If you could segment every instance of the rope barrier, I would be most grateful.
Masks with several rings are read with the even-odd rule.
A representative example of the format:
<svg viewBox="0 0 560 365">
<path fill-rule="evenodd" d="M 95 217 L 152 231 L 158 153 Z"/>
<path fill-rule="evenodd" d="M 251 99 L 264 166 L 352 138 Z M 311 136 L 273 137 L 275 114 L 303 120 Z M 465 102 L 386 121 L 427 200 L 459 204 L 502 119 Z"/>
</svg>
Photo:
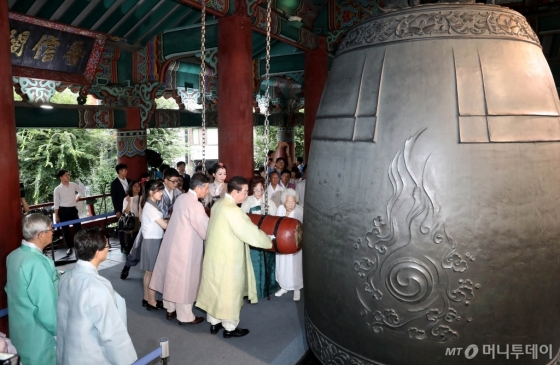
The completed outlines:
<svg viewBox="0 0 560 365">
<path fill-rule="evenodd" d="M 131 365 L 146 365 L 160 356 L 164 365 L 166 365 L 169 355 L 169 345 L 168 338 L 164 337 L 159 339 L 160 347 L 159 347 L 143 357 L 139 359 Z"/>
<path fill-rule="evenodd" d="M 158 348 L 154 350 L 145 356 L 139 359 L 131 365 L 146 365 L 150 363 L 152 361 L 161 356 L 162 352 L 162 348 L 158 346 Z"/>
<path fill-rule="evenodd" d="M 72 225 L 77 223 L 81 223 L 98 219 L 110 217 L 115 215 L 114 211 L 109 213 L 107 213 L 99 215 L 87 217 L 80 219 L 62 222 L 60 223 L 53 224 L 53 228 L 57 228 Z"/>
</svg>

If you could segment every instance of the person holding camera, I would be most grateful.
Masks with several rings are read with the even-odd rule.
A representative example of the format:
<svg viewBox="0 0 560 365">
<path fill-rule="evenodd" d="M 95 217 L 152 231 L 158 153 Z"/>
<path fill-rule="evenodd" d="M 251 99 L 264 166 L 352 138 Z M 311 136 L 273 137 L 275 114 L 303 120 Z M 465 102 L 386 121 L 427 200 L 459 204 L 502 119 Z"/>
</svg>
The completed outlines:
<svg viewBox="0 0 560 365">
<path fill-rule="evenodd" d="M 60 180 L 61 184 L 54 189 L 54 220 L 56 224 L 79 219 L 78 212 L 76 204 L 80 197 L 80 188 L 78 184 L 70 181 L 70 175 L 68 170 L 62 169 L 58 171 L 57 176 Z M 67 248 L 67 254 L 68 256 L 72 254 L 74 245 L 73 238 L 70 233 L 70 227 L 68 225 L 62 227 L 63 235 Z M 75 234 L 82 229 L 80 222 L 73 224 Z"/>
</svg>

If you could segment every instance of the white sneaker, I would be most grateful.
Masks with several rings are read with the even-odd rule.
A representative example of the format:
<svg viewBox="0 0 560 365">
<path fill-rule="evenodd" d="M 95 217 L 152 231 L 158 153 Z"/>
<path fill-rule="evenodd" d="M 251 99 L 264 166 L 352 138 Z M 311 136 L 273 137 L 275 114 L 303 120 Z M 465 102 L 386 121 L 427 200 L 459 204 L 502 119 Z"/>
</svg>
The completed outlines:
<svg viewBox="0 0 560 365">
<path fill-rule="evenodd" d="M 293 299 L 295 301 L 299 301 L 301 296 L 300 294 L 300 290 L 294 290 Z"/>
<path fill-rule="evenodd" d="M 281 297 L 283 295 L 287 293 L 287 290 L 281 289 L 275 293 L 276 298 L 277 297 Z"/>
</svg>

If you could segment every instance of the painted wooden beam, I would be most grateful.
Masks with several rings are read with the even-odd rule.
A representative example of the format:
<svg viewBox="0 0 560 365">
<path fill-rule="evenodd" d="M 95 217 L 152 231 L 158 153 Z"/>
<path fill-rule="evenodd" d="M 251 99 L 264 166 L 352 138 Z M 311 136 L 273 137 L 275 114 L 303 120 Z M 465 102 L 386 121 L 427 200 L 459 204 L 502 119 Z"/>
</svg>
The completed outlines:
<svg viewBox="0 0 560 365">
<path fill-rule="evenodd" d="M 16 128 L 85 128 L 89 129 L 108 128 L 113 128 L 118 129 L 126 127 L 126 113 L 124 108 L 114 108 L 95 106 L 61 105 L 53 105 L 53 109 L 46 109 L 23 102 L 15 102 L 15 106 Z"/>
</svg>

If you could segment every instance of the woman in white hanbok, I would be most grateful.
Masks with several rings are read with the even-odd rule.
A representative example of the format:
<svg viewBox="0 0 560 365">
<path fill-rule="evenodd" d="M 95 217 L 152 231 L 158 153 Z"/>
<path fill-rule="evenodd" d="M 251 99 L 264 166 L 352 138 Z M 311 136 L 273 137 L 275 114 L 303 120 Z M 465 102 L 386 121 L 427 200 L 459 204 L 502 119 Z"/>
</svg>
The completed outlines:
<svg viewBox="0 0 560 365">
<path fill-rule="evenodd" d="M 276 254 L 276 279 L 281 288 L 274 296 L 279 297 L 291 290 L 294 291 L 293 297 L 294 301 L 300 301 L 300 291 L 303 287 L 302 258 L 302 252 L 301 250 L 294 254 Z M 301 206 L 297 205 L 298 199 L 298 195 L 296 191 L 292 189 L 285 189 L 282 193 L 281 197 L 282 205 L 277 208 L 276 216 L 284 216 L 297 219 L 303 224 L 303 210 Z"/>
<path fill-rule="evenodd" d="M 285 188 L 280 185 L 280 173 L 274 171 L 269 174 L 269 180 L 270 182 L 267 188 L 268 190 L 268 195 L 269 199 L 273 201 L 278 208 L 282 204 L 281 199 L 281 195 Z"/>
</svg>

